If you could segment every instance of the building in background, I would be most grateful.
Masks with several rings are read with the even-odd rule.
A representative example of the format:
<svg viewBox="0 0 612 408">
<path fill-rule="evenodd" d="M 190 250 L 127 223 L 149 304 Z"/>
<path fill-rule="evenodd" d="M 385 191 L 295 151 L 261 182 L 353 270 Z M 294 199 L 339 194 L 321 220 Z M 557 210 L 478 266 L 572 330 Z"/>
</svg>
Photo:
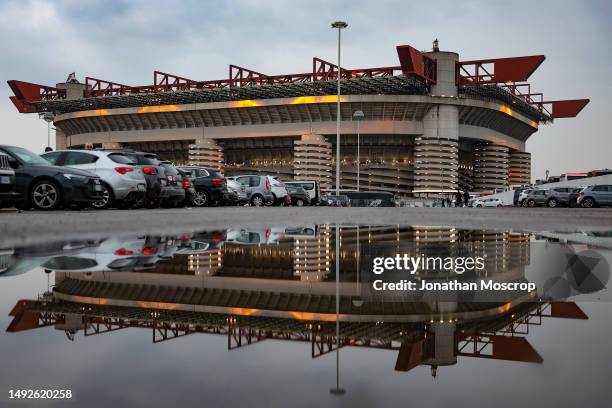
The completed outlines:
<svg viewBox="0 0 612 408">
<path fill-rule="evenodd" d="M 336 102 L 336 79 L 341 75 L 341 189 L 355 189 L 357 185 L 357 124 L 352 115 L 358 110 L 364 113 L 359 130 L 360 189 L 384 191 L 426 198 L 463 190 L 480 192 L 530 183 L 531 158 L 524 145 L 541 124 L 549 124 L 558 118 L 574 117 L 589 103 L 588 99 L 548 101 L 526 81 L 546 58 L 542 55 L 469 61 L 461 61 L 457 52 L 440 51 L 436 40 L 432 52 L 421 52 L 408 45 L 397 46 L 398 65 L 364 69 L 341 68 L 315 57 L 311 72 L 287 75 L 269 75 L 230 64 L 228 79 L 201 81 L 155 71 L 152 85 L 136 87 L 88 77 L 80 84 L 72 74 L 67 82 L 51 87 L 14 80 L 8 82 L 15 95 L 10 98 L 21 113 L 52 112 L 57 130 L 57 148 L 80 148 L 91 142 L 96 147 L 125 147 L 154 152 L 169 160 L 222 168 L 227 175 L 250 173 L 276 174 L 285 179 L 319 179 L 323 188 L 330 188 L 335 164 Z"/>
</svg>

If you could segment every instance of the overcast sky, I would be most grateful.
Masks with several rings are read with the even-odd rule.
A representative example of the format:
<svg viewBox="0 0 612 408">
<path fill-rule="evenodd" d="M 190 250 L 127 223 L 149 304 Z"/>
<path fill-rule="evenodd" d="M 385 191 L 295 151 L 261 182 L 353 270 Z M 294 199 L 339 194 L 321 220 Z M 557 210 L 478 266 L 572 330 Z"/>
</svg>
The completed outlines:
<svg viewBox="0 0 612 408">
<path fill-rule="evenodd" d="M 439 38 L 441 49 L 457 51 L 463 60 L 539 54 L 546 54 L 546 60 L 531 78 L 532 89 L 543 91 L 546 99 L 590 98 L 591 102 L 577 119 L 559 119 L 552 125 L 546 125 L 530 138 L 527 147 L 532 153 L 532 172 L 540 179 L 548 168 L 552 174 L 598 168 L 612 168 L 612 135 L 608 123 L 612 117 L 612 105 L 608 100 L 612 90 L 612 1 L 406 1 L 255 0 L 235 1 L 95 1 L 77 0 L 53 1 L 0 0 L 0 142 L 24 146 L 38 152 L 46 146 L 46 124 L 33 115 L 18 114 L 8 97 L 12 94 L 5 80 L 16 79 L 50 85 L 64 81 L 69 73 L 75 72 L 81 81 L 86 75 L 132 85 L 152 84 L 154 69 L 170 72 L 198 80 L 226 78 L 230 62 L 269 74 L 309 72 L 313 55 L 332 61 L 335 57 L 335 34 L 328 25 L 335 19 L 347 20 L 349 27 L 343 36 L 343 67 L 364 67 L 398 65 L 395 45 L 410 44 L 419 49 L 429 49 L 434 38 Z"/>
</svg>

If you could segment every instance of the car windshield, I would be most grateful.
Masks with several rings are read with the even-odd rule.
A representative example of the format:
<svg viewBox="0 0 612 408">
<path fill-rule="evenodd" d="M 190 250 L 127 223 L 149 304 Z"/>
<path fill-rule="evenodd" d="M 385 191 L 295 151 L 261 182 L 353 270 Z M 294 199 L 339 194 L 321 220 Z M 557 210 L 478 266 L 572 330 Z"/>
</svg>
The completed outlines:
<svg viewBox="0 0 612 408">
<path fill-rule="evenodd" d="M 18 147 L 5 147 L 5 150 L 15 156 L 24 163 L 32 165 L 45 165 L 47 166 L 52 165 L 48 161 L 37 155 L 29 150 Z"/>
</svg>

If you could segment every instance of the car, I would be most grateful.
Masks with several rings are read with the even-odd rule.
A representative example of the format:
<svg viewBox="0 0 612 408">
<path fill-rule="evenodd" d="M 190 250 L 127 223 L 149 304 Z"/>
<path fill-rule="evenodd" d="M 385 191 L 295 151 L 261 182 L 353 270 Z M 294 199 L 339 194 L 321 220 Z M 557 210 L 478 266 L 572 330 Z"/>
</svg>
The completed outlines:
<svg viewBox="0 0 612 408">
<path fill-rule="evenodd" d="M 612 206 L 612 185 L 591 185 L 581 190 L 578 194 L 577 204 L 585 208 L 591 208 L 599 206 Z"/>
<path fill-rule="evenodd" d="M 471 206 L 474 207 L 478 208 L 489 207 L 503 207 L 503 202 L 502 200 L 498 198 L 494 198 L 480 197 L 481 198 L 477 198 L 472 202 Z"/>
<path fill-rule="evenodd" d="M 192 203 L 195 206 L 200 207 L 216 205 L 228 198 L 228 193 L 227 182 L 225 178 L 217 169 L 195 166 L 180 166 L 179 169 L 186 173 L 191 178 L 195 191 Z"/>
<path fill-rule="evenodd" d="M 227 186 L 228 192 L 228 198 L 224 202 L 225 204 L 234 205 L 239 205 L 248 202 L 247 194 L 246 191 L 246 187 L 240 184 L 234 180 L 226 179 Z"/>
<path fill-rule="evenodd" d="M 318 180 L 296 180 L 292 181 L 283 181 L 287 187 L 292 186 L 298 186 L 302 188 L 309 194 L 310 200 L 310 205 L 320 205 L 321 201 L 321 197 L 320 184 Z"/>
<path fill-rule="evenodd" d="M 166 184 L 165 193 L 161 198 L 161 205 L 167 207 L 175 207 L 184 202 L 186 197 L 185 187 L 183 184 L 183 178 L 176 167 L 169 161 L 160 161 L 159 166 L 163 168 L 163 173 L 166 178 Z"/>
<path fill-rule="evenodd" d="M 1 209 L 5 202 L 9 206 L 11 201 L 19 197 L 15 190 L 15 172 L 11 167 L 9 162 L 10 160 L 10 156 L 4 153 L 0 152 L 0 207 Z"/>
<path fill-rule="evenodd" d="M 515 190 L 514 199 L 513 198 L 514 205 L 521 206 L 526 206 L 526 202 L 524 201 L 528 194 L 532 191 L 536 190 L 537 189 L 529 188 L 519 188 Z"/>
<path fill-rule="evenodd" d="M 105 209 L 115 205 L 122 207 L 131 206 L 135 201 L 143 199 L 146 193 L 146 181 L 142 169 L 134 167 L 135 163 L 131 158 L 120 152 L 88 150 L 59 150 L 41 154 L 42 157 L 54 165 L 63 166 L 89 171 L 98 175 L 101 179 L 103 190 L 101 200 L 93 203 L 92 207 L 99 209 Z"/>
<path fill-rule="evenodd" d="M 177 170 L 181 177 L 181 183 L 185 193 L 185 197 L 183 202 L 178 205 L 180 206 L 189 206 L 193 204 L 193 200 L 195 196 L 195 189 L 193 186 L 193 178 L 179 168 Z"/>
<path fill-rule="evenodd" d="M 545 190 L 532 190 L 523 201 L 522 207 L 533 207 L 542 206 L 546 204 L 547 198 Z"/>
<path fill-rule="evenodd" d="M 577 202 L 578 194 L 582 189 L 582 187 L 578 188 L 572 187 L 556 187 L 545 191 L 546 201 L 546 205 L 551 208 L 557 207 L 561 205 L 571 207 L 577 206 Z"/>
<path fill-rule="evenodd" d="M 358 192 L 352 191 L 344 193 L 351 199 L 351 206 L 364 207 L 395 207 L 396 200 L 394 194 L 389 192 L 375 192 L 377 191 Z"/>
<path fill-rule="evenodd" d="M 322 203 L 327 206 L 332 206 L 347 207 L 351 206 L 351 202 L 350 198 L 346 195 L 341 195 L 335 196 L 337 195 L 328 194 L 330 195 L 323 196 L 322 199 Z"/>
<path fill-rule="evenodd" d="M 287 185 L 287 190 L 291 198 L 291 204 L 294 206 L 305 206 L 309 205 L 311 201 L 310 198 L 309 193 L 305 191 L 302 187 L 295 185 Z"/>
<path fill-rule="evenodd" d="M 251 206 L 261 206 L 274 201 L 274 195 L 272 194 L 270 181 L 268 176 L 256 175 L 239 175 L 241 176 L 229 177 L 233 180 L 245 187 L 248 201 Z"/>
<path fill-rule="evenodd" d="M 155 208 L 162 204 L 163 199 L 169 196 L 171 188 L 168 185 L 164 167 L 160 165 L 161 161 L 158 155 L 151 153 L 136 151 L 129 149 L 113 150 L 123 152 L 135 162 L 135 166 L 141 169 L 144 174 L 147 185 L 147 190 L 144 200 L 136 202 L 134 205 L 135 208 L 145 207 L 150 208 Z"/>
<path fill-rule="evenodd" d="M 20 195 L 15 200 L 15 204 L 20 208 L 26 209 L 32 207 L 41 210 L 53 210 L 64 206 L 81 207 L 88 206 L 101 199 L 103 190 L 100 177 L 93 173 L 79 169 L 57 166 L 53 165 L 38 155 L 26 149 L 14 146 L 0 145 L 0 151 L 9 157 L 9 164 L 15 173 L 15 191 Z"/>
<path fill-rule="evenodd" d="M 273 201 L 267 201 L 266 204 L 267 206 L 275 205 L 279 206 L 291 204 L 291 198 L 284 183 L 274 176 L 266 176 L 268 179 L 270 184 L 270 188 L 273 195 Z"/>
</svg>

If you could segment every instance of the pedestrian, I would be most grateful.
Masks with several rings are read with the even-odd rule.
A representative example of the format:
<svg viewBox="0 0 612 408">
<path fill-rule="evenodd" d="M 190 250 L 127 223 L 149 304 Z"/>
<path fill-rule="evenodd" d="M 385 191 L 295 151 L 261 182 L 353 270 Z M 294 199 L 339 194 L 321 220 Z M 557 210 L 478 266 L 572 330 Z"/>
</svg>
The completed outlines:
<svg viewBox="0 0 612 408">
<path fill-rule="evenodd" d="M 47 152 L 51 152 L 54 150 L 49 146 L 48 145 L 45 149 L 45 153 Z"/>
<path fill-rule="evenodd" d="M 464 198 L 464 205 L 467 207 L 469 205 L 469 201 L 470 197 L 468 190 L 465 190 L 463 198 Z"/>
<path fill-rule="evenodd" d="M 461 192 L 458 190 L 455 196 L 455 202 L 457 207 L 462 207 L 463 198 Z"/>
<path fill-rule="evenodd" d="M 85 144 L 85 150 L 93 150 L 94 147 L 92 143 L 89 143 Z"/>
</svg>

